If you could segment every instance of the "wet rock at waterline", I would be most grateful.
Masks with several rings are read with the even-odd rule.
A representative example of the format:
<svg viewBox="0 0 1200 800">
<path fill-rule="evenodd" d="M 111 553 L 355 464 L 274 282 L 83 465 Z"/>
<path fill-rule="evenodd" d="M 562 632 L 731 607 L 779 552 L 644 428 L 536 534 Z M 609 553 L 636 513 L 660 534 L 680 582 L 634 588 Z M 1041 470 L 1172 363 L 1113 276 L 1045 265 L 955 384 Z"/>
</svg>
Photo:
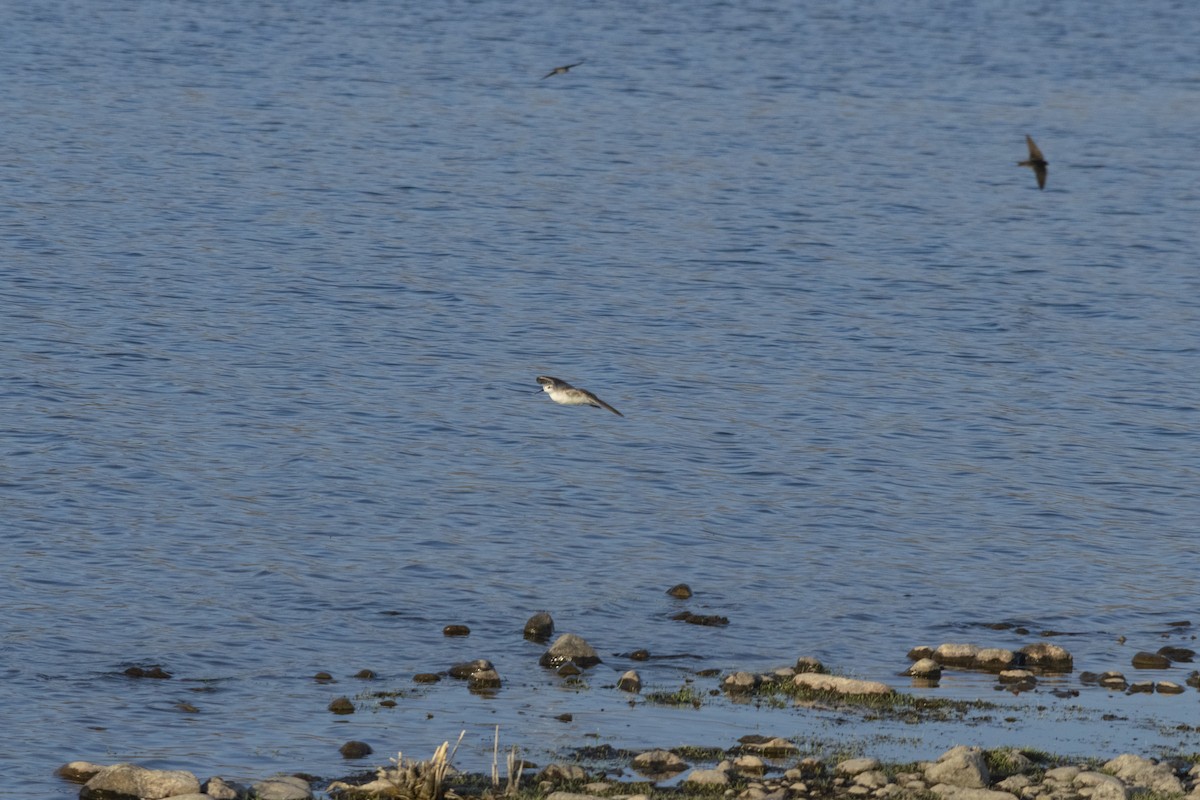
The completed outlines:
<svg viewBox="0 0 1200 800">
<path fill-rule="evenodd" d="M 71 783 L 81 784 L 85 783 L 98 773 L 106 768 L 106 766 L 84 761 L 73 761 L 61 766 L 56 770 L 55 774 Z"/>
<path fill-rule="evenodd" d="M 847 695 L 877 695 L 892 694 L 893 690 L 884 683 L 873 681 L 869 681 L 815 673 L 803 673 L 795 676 L 792 682 L 798 687 Z"/>
<path fill-rule="evenodd" d="M 330 702 L 327 709 L 334 714 L 343 715 L 353 714 L 355 710 L 353 703 L 346 697 L 339 697 Z"/>
<path fill-rule="evenodd" d="M 1008 668 L 1014 663 L 1015 656 L 1011 650 L 1000 648 L 982 648 L 976 653 L 972 666 L 977 669 L 999 672 Z"/>
<path fill-rule="evenodd" d="M 743 671 L 739 671 L 726 676 L 722 681 L 722 688 L 733 693 L 748 693 L 759 687 L 762 683 L 762 679 L 759 675 Z"/>
<path fill-rule="evenodd" d="M 1023 657 L 1025 666 L 1053 672 L 1070 672 L 1073 668 L 1073 657 L 1066 649 L 1060 646 L 1048 643 L 1036 643 L 1021 648 L 1017 653 Z"/>
<path fill-rule="evenodd" d="M 629 670 L 622 675 L 618 681 L 617 686 L 619 690 L 636 694 L 641 692 L 642 682 L 638 672 L 634 670 Z"/>
<path fill-rule="evenodd" d="M 355 740 L 351 740 L 343 744 L 339 749 L 342 758 L 347 760 L 364 758 L 374 752 L 372 747 L 365 742 Z"/>
<path fill-rule="evenodd" d="M 225 780 L 214 776 L 204 783 L 201 788 L 202 792 L 213 800 L 238 800 L 249 796 L 249 788 L 240 783 Z"/>
<path fill-rule="evenodd" d="M 942 667 L 938 662 L 931 658 L 921 658 L 913 664 L 910 667 L 905 673 L 906 675 L 927 680 L 935 680 L 941 677 Z"/>
<path fill-rule="evenodd" d="M 86 782 L 80 792 L 81 800 L 122 796 L 160 799 L 178 795 L 199 794 L 201 784 L 193 773 L 185 771 L 149 769 L 128 763 L 118 763 L 102 769 Z"/>
<path fill-rule="evenodd" d="M 550 614 L 546 612 L 537 612 L 526 621 L 523 631 L 524 638 L 540 643 L 548 641 L 553 634 L 554 628 L 553 620 Z"/>
<path fill-rule="evenodd" d="M 1171 665 L 1170 659 L 1163 655 L 1146 652 L 1139 652 L 1132 657 L 1132 666 L 1137 669 L 1169 669 Z"/>
<path fill-rule="evenodd" d="M 468 677 L 468 688 L 473 692 L 494 690 L 500 688 L 502 681 L 497 671 L 490 667 L 485 669 L 481 669 L 474 672 Z"/>
<path fill-rule="evenodd" d="M 468 662 L 461 662 L 450 667 L 448 674 L 452 677 L 460 679 L 466 679 L 470 678 L 472 674 L 485 670 L 494 669 L 494 665 L 488 659 L 478 659 Z"/>
<path fill-rule="evenodd" d="M 1023 669 L 1010 669 L 1002 670 L 997 676 L 998 682 L 1007 688 L 1024 691 L 1033 689 L 1036 684 L 1036 678 L 1031 671 Z"/>
<path fill-rule="evenodd" d="M 151 665 L 147 666 L 132 666 L 125 669 L 123 673 L 126 677 L 135 678 L 160 679 L 169 679 L 172 677 L 171 673 L 167 672 L 159 665 Z"/>
<path fill-rule="evenodd" d="M 311 789 L 307 781 L 299 777 L 282 775 L 269 778 L 255 783 L 252 788 L 252 796 L 259 800 L 309 800 L 313 797 Z"/>
<path fill-rule="evenodd" d="M 693 593 L 689 586 L 685 583 L 681 583 L 672 587 L 665 592 L 667 594 L 678 599 L 688 599 L 692 597 Z"/>
<path fill-rule="evenodd" d="M 447 637 L 462 637 L 469 636 L 470 630 L 468 626 L 460 624 L 453 624 L 447 625 L 443 628 L 443 635 Z"/>
<path fill-rule="evenodd" d="M 556 669 L 556 673 L 561 677 L 573 677 L 582 674 L 583 670 L 573 660 L 565 660 Z"/>
<path fill-rule="evenodd" d="M 414 683 L 430 684 L 439 682 L 441 680 L 441 676 L 436 673 L 418 673 L 413 676 Z"/>
<path fill-rule="evenodd" d="M 543 667 L 556 668 L 567 661 L 572 661 L 581 668 L 586 668 L 599 664 L 601 660 L 594 649 L 580 636 L 569 633 L 561 635 L 541 657 L 538 662 Z"/>
<path fill-rule="evenodd" d="M 976 645 L 964 643 L 943 643 L 936 648 L 932 655 L 933 659 L 944 665 L 968 667 L 972 665 L 979 650 Z"/>
<path fill-rule="evenodd" d="M 795 673 L 815 673 L 822 674 L 827 673 L 827 669 L 820 660 L 810 656 L 800 656 L 797 660 L 793 668 Z"/>
<path fill-rule="evenodd" d="M 669 751 L 660 749 L 644 752 L 634 757 L 632 761 L 632 768 L 639 773 L 648 776 L 659 776 L 668 777 L 688 769 L 689 765 L 679 756 Z"/>
<path fill-rule="evenodd" d="M 582 783 L 588 779 L 588 773 L 583 767 L 574 764 L 550 763 L 536 777 L 536 781 L 554 784 L 571 783 Z"/>
<path fill-rule="evenodd" d="M 1188 663 L 1193 661 L 1196 655 L 1195 651 L 1189 648 L 1169 646 L 1163 646 L 1157 652 L 1157 654 L 1164 656 L 1174 662 L 1181 662 Z"/>
<path fill-rule="evenodd" d="M 749 735 L 740 737 L 739 741 L 744 748 L 759 753 L 768 758 L 779 759 L 795 754 L 799 749 L 793 742 L 781 737 L 770 737 L 759 735 Z"/>
</svg>

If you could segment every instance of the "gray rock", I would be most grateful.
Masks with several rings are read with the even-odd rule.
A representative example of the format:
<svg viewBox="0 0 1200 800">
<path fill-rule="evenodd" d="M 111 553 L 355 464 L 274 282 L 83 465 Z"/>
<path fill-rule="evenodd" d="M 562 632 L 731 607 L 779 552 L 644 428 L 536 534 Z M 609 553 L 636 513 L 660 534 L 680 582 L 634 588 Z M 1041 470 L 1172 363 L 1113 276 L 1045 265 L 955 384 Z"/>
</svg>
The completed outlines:
<svg viewBox="0 0 1200 800">
<path fill-rule="evenodd" d="M 1054 644 L 1040 642 L 1023 647 L 1018 652 L 1024 656 L 1026 665 L 1038 667 L 1050 671 L 1070 671 L 1073 667 L 1073 657 L 1066 649 Z"/>
<path fill-rule="evenodd" d="M 1015 795 L 1020 795 L 1022 790 L 1033 785 L 1033 781 L 1029 776 L 1022 774 L 1014 774 L 995 784 L 993 788 L 1000 791 L 1010 792 Z"/>
<path fill-rule="evenodd" d="M 945 665 L 962 666 L 971 666 L 979 649 L 976 645 L 965 643 L 942 643 L 934 652 L 932 658 Z"/>
<path fill-rule="evenodd" d="M 79 794 L 82 800 L 108 793 L 112 795 L 127 795 L 148 800 L 159 800 L 177 795 L 199 793 L 200 787 L 198 779 L 191 772 L 176 770 L 154 770 L 127 763 L 119 763 L 105 768 L 88 780 Z"/>
<path fill-rule="evenodd" d="M 1003 684 L 1028 684 L 1031 686 L 1036 684 L 1036 678 L 1030 670 L 1020 669 L 1007 669 L 999 672 L 998 677 L 998 681 Z"/>
<path fill-rule="evenodd" d="M 1008 749 L 996 749 L 992 754 L 996 759 L 1002 763 L 1002 771 L 1007 774 L 1014 774 L 1024 772 L 1033 768 L 1033 761 L 1016 748 L 1010 748 Z"/>
<path fill-rule="evenodd" d="M 930 788 L 931 792 L 947 800 L 1018 800 L 1017 796 L 1008 792 L 978 788 L 964 787 L 945 784 L 938 784 Z"/>
<path fill-rule="evenodd" d="M 497 671 L 493 668 L 479 670 L 472 672 L 468 678 L 468 688 L 472 691 L 487 691 L 497 689 L 501 686 L 501 679 Z"/>
<path fill-rule="evenodd" d="M 1181 694 L 1185 691 L 1184 687 L 1171 681 L 1159 681 L 1156 685 L 1156 692 L 1163 694 Z"/>
<path fill-rule="evenodd" d="M 618 681 L 617 686 L 619 690 L 634 693 L 640 693 L 642 686 L 642 682 L 638 673 L 634 670 L 629 670 L 622 675 Z"/>
<path fill-rule="evenodd" d="M 55 772 L 59 777 L 72 783 L 81 784 L 85 783 L 98 773 L 105 769 L 104 765 L 83 761 L 73 761 L 59 767 Z"/>
<path fill-rule="evenodd" d="M 1132 666 L 1137 669 L 1168 669 L 1172 666 L 1170 659 L 1163 655 L 1154 653 L 1144 652 L 1138 652 L 1132 658 Z"/>
<path fill-rule="evenodd" d="M 945 784 L 950 786 L 970 788 L 986 788 L 991 780 L 982 750 L 977 747 L 958 746 L 944 753 L 937 762 L 928 766 L 925 771 L 926 780 L 932 785 Z"/>
<path fill-rule="evenodd" d="M 922 658 L 913 663 L 906 672 L 909 676 L 928 679 L 934 679 L 940 677 L 942 672 L 942 666 L 935 660 L 931 658 Z"/>
<path fill-rule="evenodd" d="M 709 769 L 705 770 L 695 770 L 684 779 L 684 783 L 707 786 L 724 786 L 729 784 L 729 778 L 726 772 L 719 769 Z"/>
<path fill-rule="evenodd" d="M 827 671 L 825 667 L 821 661 L 811 656 L 803 656 L 798 658 L 794 668 L 795 673 L 826 673 Z"/>
<path fill-rule="evenodd" d="M 583 638 L 571 633 L 561 634 L 541 657 L 539 663 L 542 667 L 556 668 L 564 662 L 570 660 L 582 668 L 587 668 L 602 662 L 596 652 Z"/>
<path fill-rule="evenodd" d="M 298 777 L 282 775 L 270 778 L 257 782 L 253 785 L 252 790 L 257 800 L 310 800 L 313 796 L 308 782 Z"/>
<path fill-rule="evenodd" d="M 1123 754 L 1104 764 L 1104 769 L 1119 778 L 1127 784 L 1137 787 L 1146 788 L 1158 793 L 1168 794 L 1173 793 L 1183 793 L 1184 787 L 1170 766 L 1131 754 Z"/>
<path fill-rule="evenodd" d="M 765 774 L 767 767 L 766 762 L 760 757 L 753 755 L 743 755 L 734 759 L 733 764 L 733 769 L 738 773 L 744 775 L 754 775 L 759 776 Z"/>
<path fill-rule="evenodd" d="M 868 681 L 814 673 L 803 673 L 795 676 L 793 681 L 796 686 L 817 691 L 825 691 L 849 695 L 874 695 L 890 694 L 894 691 L 885 684 L 875 681 Z"/>
<path fill-rule="evenodd" d="M 996 671 L 1006 669 L 1014 661 L 1014 655 L 1012 651 L 1000 648 L 983 648 L 976 653 L 973 665 L 975 668 Z"/>
<path fill-rule="evenodd" d="M 237 800 L 248 795 L 247 787 L 239 783 L 226 781 L 219 777 L 214 776 L 202 785 L 202 791 L 214 800 Z"/>
<path fill-rule="evenodd" d="M 632 767 L 639 772 L 646 774 L 672 774 L 686 770 L 689 766 L 681 757 L 669 751 L 660 749 L 639 753 L 632 761 Z"/>
<path fill-rule="evenodd" d="M 750 692 L 761 684 L 761 676 L 747 672 L 739 671 L 726 676 L 722 682 L 722 688 L 730 692 L 738 693 L 743 692 Z"/>
<path fill-rule="evenodd" d="M 885 772 L 881 770 L 868 770 L 855 775 L 853 779 L 853 784 L 874 790 L 879 789 L 889 784 L 889 780 Z"/>
<path fill-rule="evenodd" d="M 1122 781 L 1111 775 L 1097 772 L 1081 772 L 1073 779 L 1073 786 L 1088 790 L 1089 800 L 1127 800 L 1128 792 Z"/>
<path fill-rule="evenodd" d="M 482 671 L 494 669 L 494 665 L 488 659 L 478 659 L 468 662 L 462 662 L 451 666 L 448 671 L 451 677 L 462 679 L 469 679 L 472 674 Z"/>
<path fill-rule="evenodd" d="M 526 622 L 523 631 L 524 638 L 539 642 L 543 642 L 548 641 L 553 634 L 554 626 L 553 620 L 550 614 L 546 612 L 538 612 L 529 618 Z"/>
<path fill-rule="evenodd" d="M 1098 683 L 1105 688 L 1114 689 L 1123 691 L 1128 685 L 1126 677 L 1122 673 L 1114 671 L 1107 671 L 1100 674 L 1098 678 Z"/>
<path fill-rule="evenodd" d="M 865 757 L 861 758 L 853 758 L 844 760 L 835 765 L 834 774 L 849 776 L 854 776 L 864 772 L 878 770 L 880 766 L 880 762 L 874 758 Z"/>
<path fill-rule="evenodd" d="M 537 780 L 554 784 L 561 783 L 582 783 L 588 779 L 588 775 L 585 769 L 578 765 L 558 763 L 552 763 L 545 767 L 537 776 Z"/>
<path fill-rule="evenodd" d="M 913 648 L 906 654 L 910 661 L 917 661 L 926 658 L 932 658 L 935 652 L 933 648 L 926 646 L 918 646 Z"/>
<path fill-rule="evenodd" d="M 1048 769 L 1044 774 L 1044 780 L 1062 784 L 1069 784 L 1082 772 L 1081 768 L 1074 766 L 1065 766 Z"/>
</svg>

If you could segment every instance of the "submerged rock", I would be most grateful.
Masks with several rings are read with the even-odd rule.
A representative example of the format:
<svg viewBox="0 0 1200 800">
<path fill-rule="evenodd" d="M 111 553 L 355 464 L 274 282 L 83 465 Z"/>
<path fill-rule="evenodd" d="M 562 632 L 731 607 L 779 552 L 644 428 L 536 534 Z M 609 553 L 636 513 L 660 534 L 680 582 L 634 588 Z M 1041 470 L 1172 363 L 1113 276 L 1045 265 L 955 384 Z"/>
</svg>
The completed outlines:
<svg viewBox="0 0 1200 800">
<path fill-rule="evenodd" d="M 446 625 L 443 629 L 443 635 L 449 637 L 462 637 L 470 635 L 470 630 L 468 626 L 460 624 L 452 624 L 450 625 Z"/>
<path fill-rule="evenodd" d="M 599 664 L 601 660 L 594 649 L 580 636 L 569 633 L 561 635 L 541 657 L 538 662 L 543 667 L 556 668 L 566 661 L 572 661 L 583 669 Z"/>
<path fill-rule="evenodd" d="M 353 703 L 346 697 L 339 697 L 330 702 L 327 709 L 334 714 L 343 715 L 353 714 L 355 710 Z"/>
<path fill-rule="evenodd" d="M 685 583 L 681 583 L 672 587 L 666 591 L 667 594 L 678 599 L 688 599 L 692 597 L 693 593 L 689 586 Z"/>
</svg>

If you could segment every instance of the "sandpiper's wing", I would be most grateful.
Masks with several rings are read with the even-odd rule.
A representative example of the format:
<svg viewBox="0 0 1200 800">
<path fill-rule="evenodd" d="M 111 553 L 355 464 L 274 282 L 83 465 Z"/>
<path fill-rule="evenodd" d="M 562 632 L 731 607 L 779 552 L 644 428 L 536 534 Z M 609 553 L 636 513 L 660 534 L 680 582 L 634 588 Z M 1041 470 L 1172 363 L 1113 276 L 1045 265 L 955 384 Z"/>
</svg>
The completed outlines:
<svg viewBox="0 0 1200 800">
<path fill-rule="evenodd" d="M 623 414 L 607 403 L 600 399 L 594 394 L 585 390 L 581 390 L 597 407 L 601 407 L 608 410 L 617 415 L 623 417 Z"/>
<path fill-rule="evenodd" d="M 1026 138 L 1031 162 L 1045 161 L 1043 154 L 1031 138 L 1027 133 Z"/>
<path fill-rule="evenodd" d="M 1044 189 L 1047 177 L 1048 169 L 1044 160 L 1040 160 L 1033 163 L 1032 166 L 1034 170 L 1039 189 Z"/>
<path fill-rule="evenodd" d="M 580 65 L 585 62 L 581 60 L 580 62 L 557 67 L 552 70 L 543 77 L 542 80 L 558 74 L 564 74 L 575 67 Z"/>
</svg>

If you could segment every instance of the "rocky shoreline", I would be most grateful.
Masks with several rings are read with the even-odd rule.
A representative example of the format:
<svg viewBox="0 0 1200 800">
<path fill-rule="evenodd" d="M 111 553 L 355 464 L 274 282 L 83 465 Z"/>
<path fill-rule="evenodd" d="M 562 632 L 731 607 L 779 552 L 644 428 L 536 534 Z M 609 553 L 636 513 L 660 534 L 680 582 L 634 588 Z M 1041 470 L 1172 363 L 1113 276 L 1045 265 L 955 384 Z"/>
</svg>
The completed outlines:
<svg viewBox="0 0 1200 800">
<path fill-rule="evenodd" d="M 390 768 L 332 780 L 306 775 L 277 775 L 249 785 L 214 777 L 201 782 L 192 772 L 150 769 L 129 764 L 99 765 L 79 761 L 62 766 L 57 773 L 64 779 L 83 784 L 79 796 L 85 800 L 140 798 L 147 800 L 281 800 L 396 798 L 407 800 L 456 800 L 470 798 L 533 800 L 650 800 L 654 798 L 721 798 L 725 800 L 885 800 L 1083 800 L 1200 800 L 1200 755 L 1157 760 L 1127 753 L 1102 763 L 1095 759 L 1064 759 L 1036 751 L 1012 749 L 986 751 L 976 747 L 956 746 L 930 762 L 884 763 L 872 757 L 829 759 L 800 756 L 796 745 L 782 738 L 751 737 L 739 747 L 720 754 L 717 761 L 698 760 L 692 751 L 656 750 L 620 755 L 628 759 L 626 767 L 591 769 L 580 764 L 553 763 L 543 768 L 510 765 L 507 779 L 475 773 L 455 773 L 449 765 L 445 745 L 428 761 L 416 762 L 394 759 Z"/>
<path fill-rule="evenodd" d="M 499 774 L 499 730 L 491 776 L 453 770 L 450 742 L 444 743 L 427 762 L 398 757 L 376 770 L 333 779 L 304 774 L 274 776 L 248 785 L 214 776 L 202 782 L 190 771 L 148 769 L 130 764 L 101 765 L 75 761 L 58 769 L 60 778 L 79 784 L 82 800 L 141 798 L 148 800 L 284 800 L 386 798 L 445 800 L 510 797 L 557 800 L 643 800 L 661 796 L 721 798 L 725 800 L 814 800 L 824 798 L 913 798 L 917 800 L 1155 800 L 1162 798 L 1200 799 L 1200 753 L 1184 754 L 1158 761 L 1130 752 L 1108 760 L 1065 758 L 1034 749 L 954 747 L 932 762 L 886 763 L 872 757 L 816 757 L 810 740 L 803 750 L 789 739 L 745 735 L 734 749 L 685 748 L 621 751 L 608 746 L 581 748 L 569 759 L 541 767 L 518 759 L 516 747 L 509 753 L 503 782 Z M 817 658 L 800 657 L 793 665 L 768 672 L 696 673 L 696 677 L 719 678 L 718 687 L 702 693 L 688 681 L 678 692 L 648 692 L 639 703 L 699 706 L 713 695 L 734 701 L 855 712 L 917 724 L 964 717 L 994 708 L 986 701 L 951 700 L 900 692 L 885 683 L 832 674 Z M 898 674 L 917 687 L 936 686 L 946 669 L 994 674 L 999 689 L 1014 693 L 1033 690 L 1042 676 L 1061 678 L 1075 669 L 1072 655 L 1060 646 L 1039 641 L 1017 651 L 959 643 L 913 647 L 906 656 L 913 665 Z M 537 663 L 565 680 L 572 680 L 603 661 L 583 637 L 565 632 L 546 649 Z M 461 679 L 472 693 L 494 694 L 504 683 L 494 664 L 484 658 L 413 676 L 416 684 Z M 1130 681 L 1114 672 L 1079 674 L 1079 685 L 1110 692 L 1179 694 L 1187 690 L 1175 681 Z M 1193 660 L 1194 651 L 1180 646 L 1134 656 L 1135 669 L 1155 669 Z M 394 707 L 396 692 L 379 692 L 331 701 L 329 713 L 354 714 L 361 704 Z M 553 635 L 553 619 L 543 611 L 525 623 L 524 637 L 543 644 Z M 630 698 L 642 694 L 642 680 L 635 669 L 629 669 L 610 687 Z M 340 749 L 344 759 L 365 759 L 374 752 L 367 742 L 348 741 Z M 170 674 L 155 666 L 125 671 L 132 678 L 170 679 Z M 467 626 L 451 625 L 443 632 L 448 636 L 469 636 Z M 651 657 L 644 650 L 621 655 L 634 663 Z M 1184 683 L 1200 689 L 1200 673 L 1193 671 Z M 1056 688 L 1054 694 L 1078 693 L 1078 688 Z M 317 673 L 318 682 L 333 680 L 329 673 Z M 691 624 L 718 624 L 706 617 Z M 675 596 L 687 587 L 672 587 Z"/>
</svg>

